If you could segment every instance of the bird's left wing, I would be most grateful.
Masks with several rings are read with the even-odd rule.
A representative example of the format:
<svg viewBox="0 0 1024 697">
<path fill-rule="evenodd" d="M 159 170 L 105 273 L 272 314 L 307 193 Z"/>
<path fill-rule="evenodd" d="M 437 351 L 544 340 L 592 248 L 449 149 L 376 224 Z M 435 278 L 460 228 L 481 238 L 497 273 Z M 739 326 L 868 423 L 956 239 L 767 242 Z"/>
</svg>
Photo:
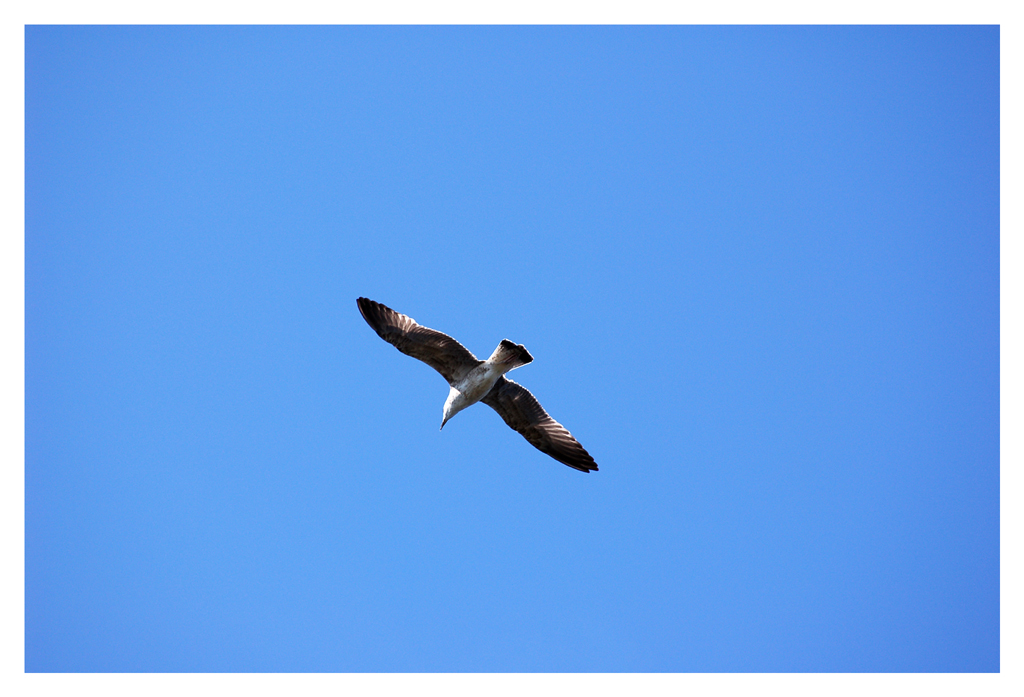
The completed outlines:
<svg viewBox="0 0 1024 697">
<path fill-rule="evenodd" d="M 598 467 L 595 461 L 577 440 L 559 423 L 550 417 L 528 389 L 503 376 L 481 401 L 494 409 L 503 419 L 507 425 L 518 432 L 535 447 L 563 464 L 583 472 L 597 471 Z"/>
<path fill-rule="evenodd" d="M 459 380 L 473 368 L 481 363 L 471 352 L 453 338 L 441 332 L 420 325 L 411 318 L 375 301 L 360 297 L 356 302 L 364 319 L 381 338 L 395 346 L 399 351 L 426 363 L 435 369 L 451 384 Z"/>
</svg>

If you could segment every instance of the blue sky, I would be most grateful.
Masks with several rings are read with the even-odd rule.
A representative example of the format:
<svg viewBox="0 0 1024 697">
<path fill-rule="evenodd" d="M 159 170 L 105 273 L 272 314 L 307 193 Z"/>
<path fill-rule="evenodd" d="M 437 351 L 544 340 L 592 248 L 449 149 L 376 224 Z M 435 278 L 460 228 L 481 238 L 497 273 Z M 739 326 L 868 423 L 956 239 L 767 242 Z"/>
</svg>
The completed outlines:
<svg viewBox="0 0 1024 697">
<path fill-rule="evenodd" d="M 25 37 L 25 662 L 26 671 L 630 671 L 999 671 L 999 30 L 994 27 L 299 28 L 27 27 Z M 540 454 L 483 404 L 461 413 L 438 433 L 447 386 L 435 372 L 384 344 L 358 315 L 357 296 L 377 299 L 487 356 L 503 337 L 525 344 L 536 360 L 513 374 L 586 446 L 602 470 L 585 476 Z"/>
</svg>

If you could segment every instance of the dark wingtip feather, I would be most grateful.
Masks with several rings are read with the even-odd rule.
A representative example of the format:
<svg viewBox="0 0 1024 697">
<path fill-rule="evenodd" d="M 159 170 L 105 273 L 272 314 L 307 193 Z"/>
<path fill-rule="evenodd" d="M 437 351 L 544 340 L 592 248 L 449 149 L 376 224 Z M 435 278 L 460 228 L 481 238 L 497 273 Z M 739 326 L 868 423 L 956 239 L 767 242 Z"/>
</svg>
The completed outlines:
<svg viewBox="0 0 1024 697">
<path fill-rule="evenodd" d="M 598 466 L 591 458 L 590 461 L 568 463 L 563 460 L 559 460 L 574 469 L 588 474 L 593 471 L 598 471 Z M 589 454 L 586 455 L 589 459 Z"/>
<path fill-rule="evenodd" d="M 379 335 L 383 336 L 381 332 L 383 327 L 382 312 L 386 307 L 376 302 L 364 297 L 359 297 L 357 300 L 357 305 L 361 314 L 364 319 Z"/>
<path fill-rule="evenodd" d="M 357 300 L 357 305 L 362 313 L 372 309 L 377 303 L 367 298 L 363 297 L 359 297 Z"/>
</svg>

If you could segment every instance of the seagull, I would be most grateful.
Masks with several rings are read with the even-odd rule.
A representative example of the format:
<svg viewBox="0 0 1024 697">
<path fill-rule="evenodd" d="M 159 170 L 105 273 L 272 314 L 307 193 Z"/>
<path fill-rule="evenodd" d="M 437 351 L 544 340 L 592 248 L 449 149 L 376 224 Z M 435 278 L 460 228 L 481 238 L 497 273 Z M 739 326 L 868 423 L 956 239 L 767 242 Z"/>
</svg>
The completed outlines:
<svg viewBox="0 0 1024 697">
<path fill-rule="evenodd" d="M 457 413 L 477 402 L 482 402 L 495 410 L 510 428 L 518 432 L 536 448 L 560 462 L 582 472 L 598 471 L 598 466 L 590 455 L 565 427 L 550 417 L 532 394 L 524 387 L 504 376 L 509 371 L 531 362 L 533 358 L 523 345 L 504 339 L 486 361 L 479 360 L 459 342 L 444 333 L 428 328 L 380 303 L 361 297 L 356 302 L 364 319 L 379 336 L 405 354 L 422 361 L 438 371 L 451 387 L 444 406 L 441 428 Z"/>
</svg>

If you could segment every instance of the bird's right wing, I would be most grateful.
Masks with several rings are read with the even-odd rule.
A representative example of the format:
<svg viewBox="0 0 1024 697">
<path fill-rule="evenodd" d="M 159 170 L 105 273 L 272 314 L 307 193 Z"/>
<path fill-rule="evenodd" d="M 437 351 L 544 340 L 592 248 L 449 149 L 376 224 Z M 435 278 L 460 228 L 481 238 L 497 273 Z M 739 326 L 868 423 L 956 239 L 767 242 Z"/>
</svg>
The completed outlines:
<svg viewBox="0 0 1024 697">
<path fill-rule="evenodd" d="M 411 318 L 374 301 L 360 297 L 356 302 L 364 319 L 381 338 L 395 346 L 399 351 L 426 363 L 436 370 L 451 384 L 459 380 L 473 368 L 481 363 L 472 353 L 453 338 L 441 332 L 420 325 Z"/>
<path fill-rule="evenodd" d="M 481 401 L 494 409 L 503 419 L 507 425 L 518 432 L 535 447 L 560 462 L 583 472 L 598 471 L 598 465 L 578 441 L 559 423 L 550 417 L 529 390 L 515 382 L 502 376 L 495 385 Z"/>
</svg>

